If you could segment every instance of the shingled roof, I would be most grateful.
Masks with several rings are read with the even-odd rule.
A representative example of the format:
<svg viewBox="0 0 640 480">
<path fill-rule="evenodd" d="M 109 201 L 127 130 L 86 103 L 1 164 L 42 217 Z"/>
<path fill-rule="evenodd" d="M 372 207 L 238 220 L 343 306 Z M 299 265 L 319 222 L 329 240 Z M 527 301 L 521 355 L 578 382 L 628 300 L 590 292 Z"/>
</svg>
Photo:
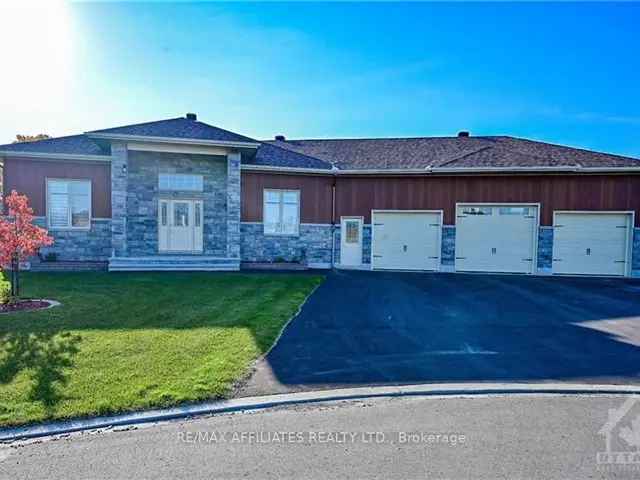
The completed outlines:
<svg viewBox="0 0 640 480">
<path fill-rule="evenodd" d="M 36 153 L 57 154 L 80 155 L 101 155 L 110 156 L 110 149 L 106 148 L 102 148 L 96 143 L 84 134 L 79 135 L 67 136 L 28 142 L 23 142 L 4 145 L 0 145 L 0 151 L 14 153 Z"/>
<path fill-rule="evenodd" d="M 87 133 L 90 137 L 92 134 L 107 135 L 116 135 L 139 136 L 199 140 L 231 142 L 259 143 L 254 139 L 225 130 L 196 120 L 194 114 L 192 118 L 181 117 L 170 119 L 124 126 L 92 131 Z"/>
<path fill-rule="evenodd" d="M 640 167 L 640 160 L 632 158 L 505 136 L 486 136 L 484 137 L 434 137 L 412 138 L 352 139 L 277 140 L 265 142 L 296 153 L 323 160 L 340 170 L 430 169 L 447 168 L 472 168 L 571 167 L 576 168 L 587 167 Z"/>
<path fill-rule="evenodd" d="M 259 141 L 198 121 L 193 113 L 188 116 L 93 131 L 78 135 L 0 146 L 0 154 L 20 154 L 95 155 L 110 156 L 109 139 L 127 136 L 211 142 L 226 142 L 259 144 L 258 150 L 243 153 L 243 164 L 255 168 L 265 167 L 344 171 L 387 170 L 423 170 L 474 169 L 563 168 L 574 169 L 603 168 L 640 168 L 640 160 L 633 158 L 505 136 L 423 137 L 411 138 L 319 139 Z"/>
</svg>

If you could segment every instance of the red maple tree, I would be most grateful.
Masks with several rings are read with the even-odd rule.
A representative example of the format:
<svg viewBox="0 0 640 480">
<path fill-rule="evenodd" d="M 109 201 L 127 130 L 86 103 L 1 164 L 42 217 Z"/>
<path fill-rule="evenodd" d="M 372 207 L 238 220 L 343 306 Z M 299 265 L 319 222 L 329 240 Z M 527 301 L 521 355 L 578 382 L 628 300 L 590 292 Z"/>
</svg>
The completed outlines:
<svg viewBox="0 0 640 480">
<path fill-rule="evenodd" d="M 25 261 L 30 257 L 36 254 L 41 247 L 53 244 L 53 238 L 49 236 L 47 230 L 33 224 L 34 215 L 33 210 L 29 205 L 27 196 L 20 194 L 14 190 L 5 199 L 6 208 L 3 216 L 0 215 L 0 268 L 11 268 L 11 294 L 14 298 L 19 296 L 20 292 L 19 275 L 20 263 Z"/>
</svg>

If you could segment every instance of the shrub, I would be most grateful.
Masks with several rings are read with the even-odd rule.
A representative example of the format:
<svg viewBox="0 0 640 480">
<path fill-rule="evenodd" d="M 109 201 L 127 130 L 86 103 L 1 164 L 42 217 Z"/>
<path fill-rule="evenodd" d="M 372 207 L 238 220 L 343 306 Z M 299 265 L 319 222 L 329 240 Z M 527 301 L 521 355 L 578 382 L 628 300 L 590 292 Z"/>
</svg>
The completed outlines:
<svg viewBox="0 0 640 480">
<path fill-rule="evenodd" d="M 10 286 L 10 282 L 6 280 L 2 271 L 0 271 L 0 304 L 4 304 L 9 302 L 11 289 Z"/>
<path fill-rule="evenodd" d="M 56 252 L 48 252 L 44 257 L 44 261 L 49 262 L 56 262 L 58 257 Z"/>
</svg>

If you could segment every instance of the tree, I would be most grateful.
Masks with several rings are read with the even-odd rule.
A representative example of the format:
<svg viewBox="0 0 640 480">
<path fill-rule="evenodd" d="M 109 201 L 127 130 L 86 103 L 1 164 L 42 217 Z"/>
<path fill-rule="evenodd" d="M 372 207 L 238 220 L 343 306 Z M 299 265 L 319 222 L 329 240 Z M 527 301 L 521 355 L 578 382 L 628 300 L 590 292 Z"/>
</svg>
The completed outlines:
<svg viewBox="0 0 640 480">
<path fill-rule="evenodd" d="M 49 135 L 41 133 L 42 134 L 30 135 L 23 135 L 17 134 L 16 136 L 16 140 L 13 141 L 13 143 L 18 143 L 35 141 L 48 139 L 52 138 Z"/>
<path fill-rule="evenodd" d="M 11 268 L 11 298 L 17 298 L 20 294 L 20 284 L 19 279 L 20 263 L 25 261 L 30 257 L 36 254 L 41 247 L 53 244 L 53 238 L 49 236 L 47 230 L 33 224 L 33 210 L 28 204 L 28 198 L 24 195 L 18 194 L 14 189 L 5 200 L 6 208 L 6 215 L 0 218 L 0 268 Z"/>
</svg>

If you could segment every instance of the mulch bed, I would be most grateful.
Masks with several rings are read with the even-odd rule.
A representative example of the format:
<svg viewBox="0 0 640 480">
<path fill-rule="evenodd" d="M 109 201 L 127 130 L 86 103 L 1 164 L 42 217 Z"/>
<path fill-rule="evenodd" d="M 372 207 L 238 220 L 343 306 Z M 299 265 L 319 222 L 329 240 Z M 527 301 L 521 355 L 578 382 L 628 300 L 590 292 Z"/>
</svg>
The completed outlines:
<svg viewBox="0 0 640 480">
<path fill-rule="evenodd" d="M 51 302 L 44 300 L 22 300 L 15 303 L 0 305 L 0 313 L 10 313 L 22 311 L 33 311 L 48 308 L 53 304 Z"/>
</svg>

